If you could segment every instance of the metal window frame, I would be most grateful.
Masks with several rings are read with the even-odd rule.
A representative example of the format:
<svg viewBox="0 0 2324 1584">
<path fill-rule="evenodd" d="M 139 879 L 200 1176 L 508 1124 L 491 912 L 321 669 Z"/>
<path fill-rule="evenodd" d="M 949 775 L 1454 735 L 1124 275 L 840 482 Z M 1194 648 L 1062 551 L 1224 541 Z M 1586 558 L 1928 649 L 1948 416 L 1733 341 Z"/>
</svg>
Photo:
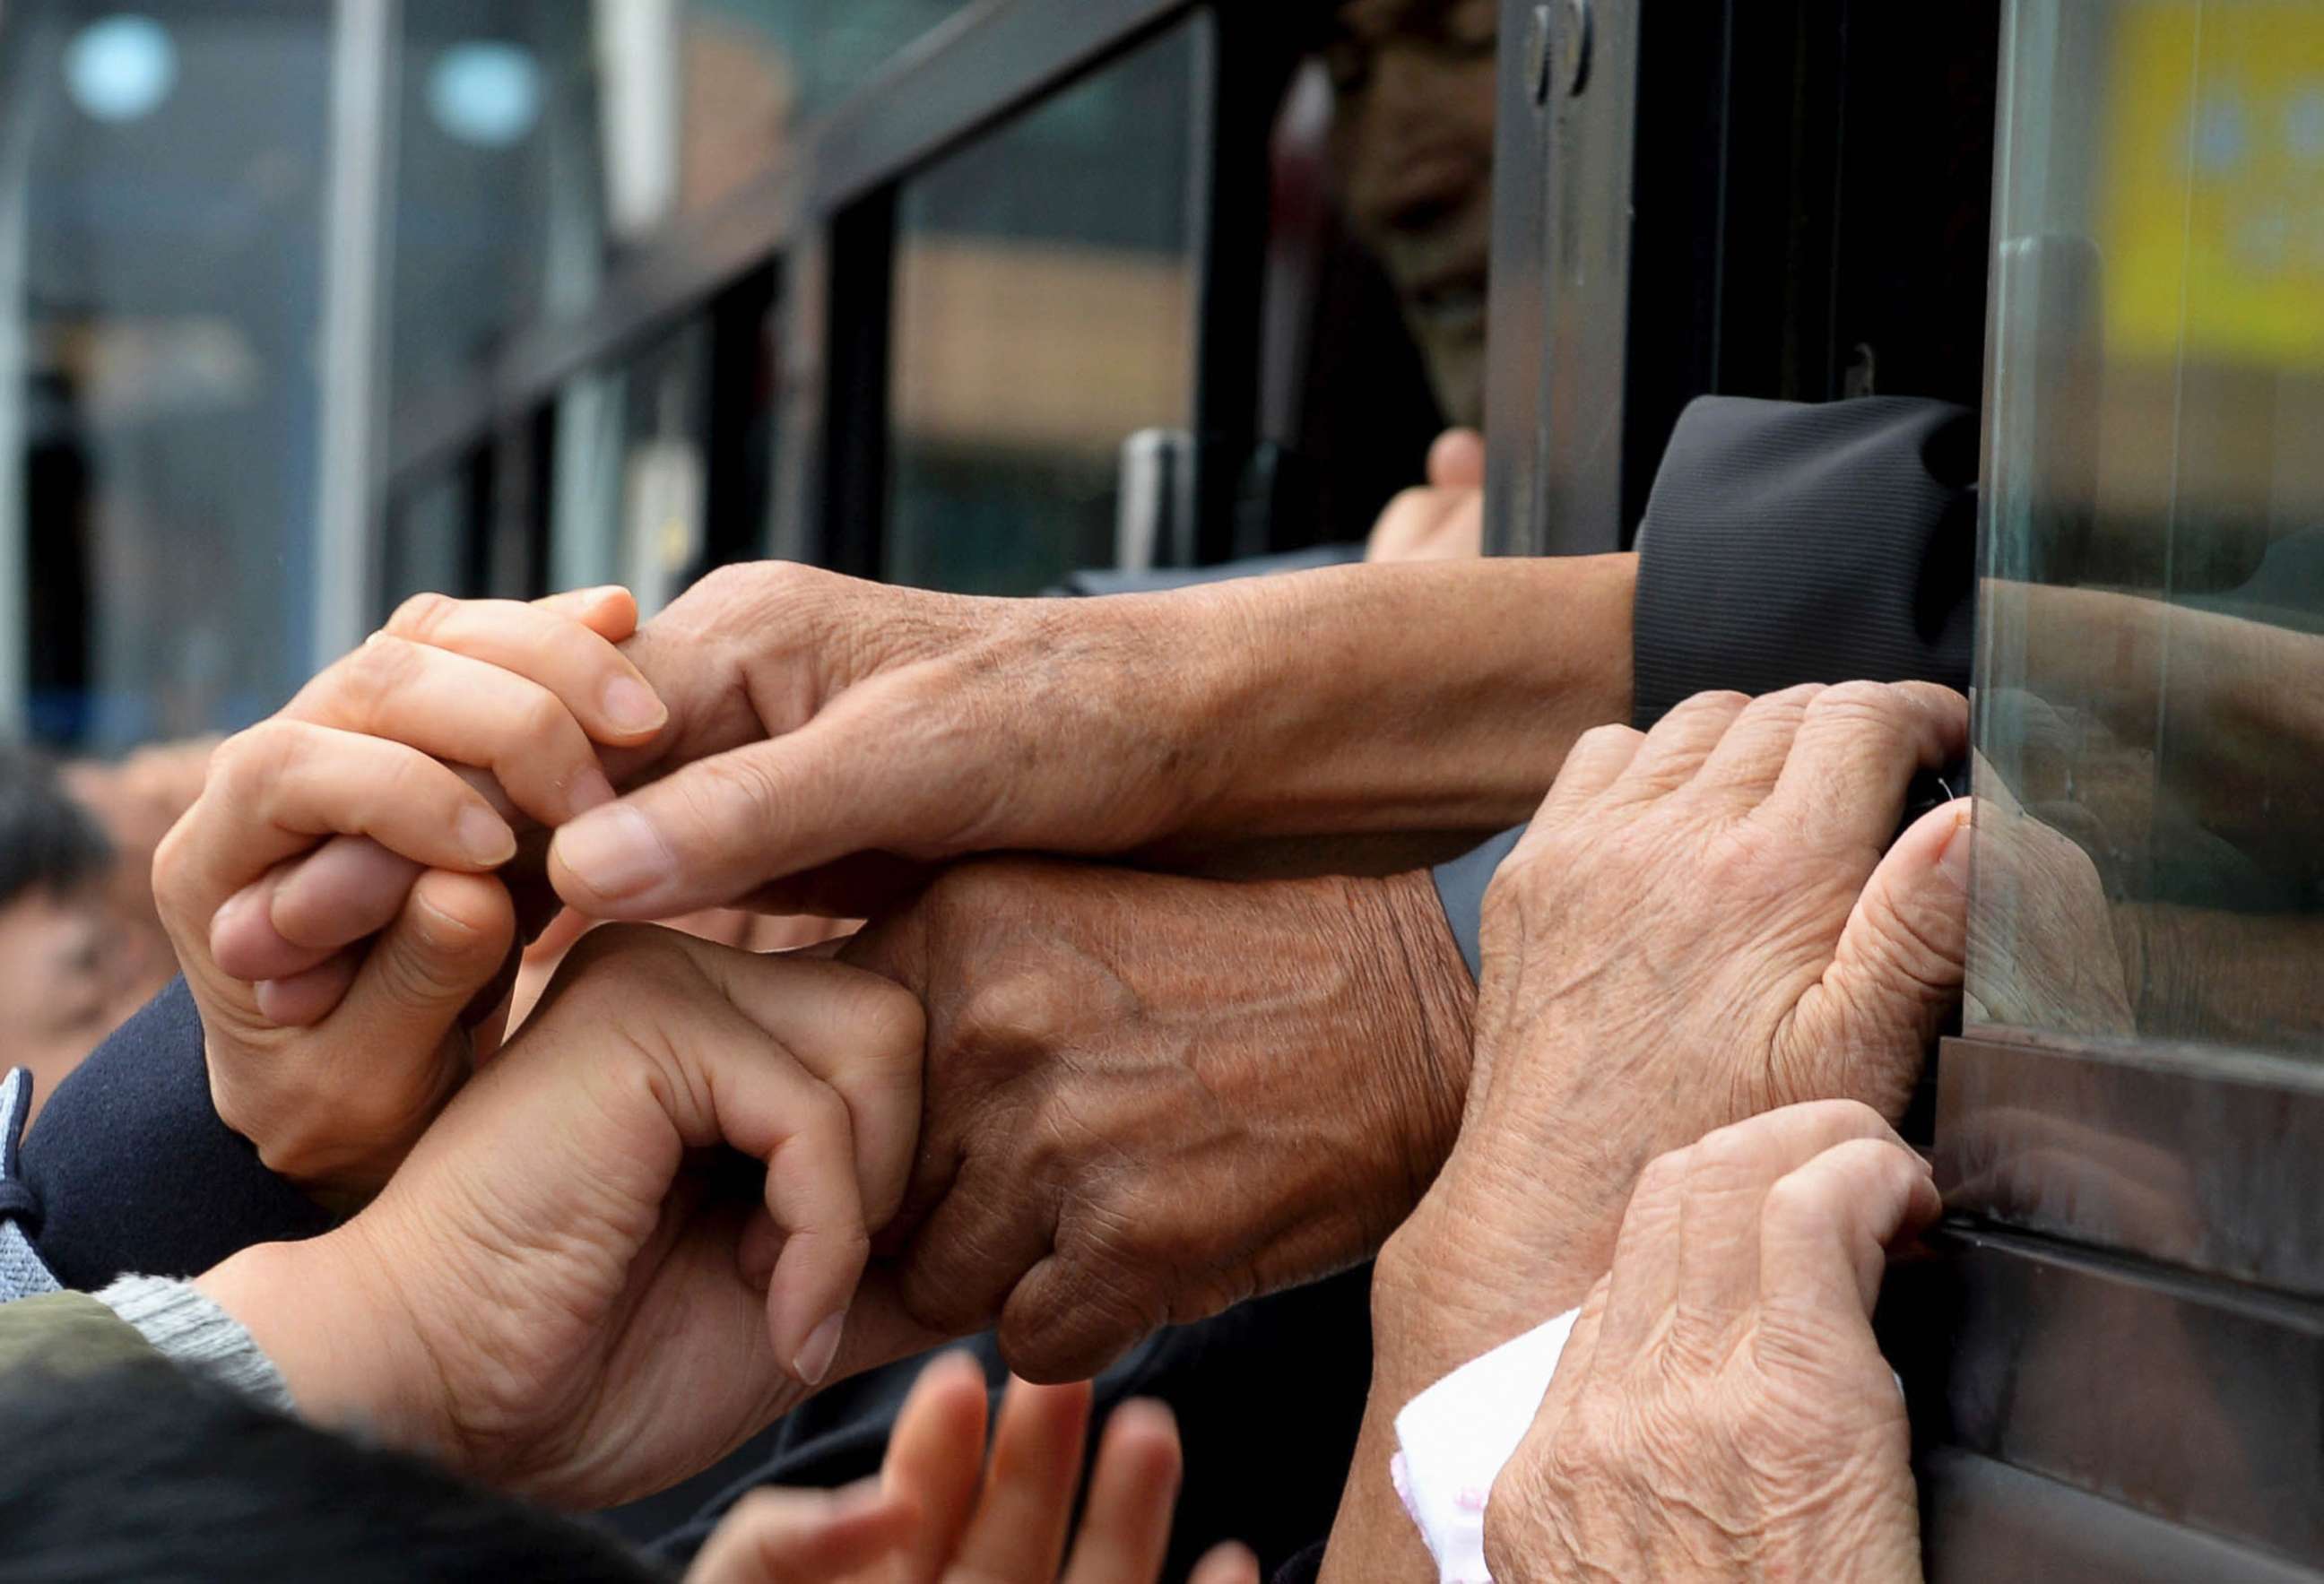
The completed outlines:
<svg viewBox="0 0 2324 1584">
<path fill-rule="evenodd" d="M 2324 1184 L 2324 1075 L 2296 1061 L 1980 1027 L 1944 1044 L 1934 1075 L 1935 1165 L 1953 1214 L 1928 1260 L 1896 1271 L 1883 1299 L 1882 1335 L 1912 1396 L 1930 1578 L 2187 1577 L 2324 1579 L 2324 1248 L 2310 1214 Z M 1816 47 L 1818 28 L 1848 21 L 1849 0 L 1682 5 L 1676 0 L 1504 0 L 1489 410 L 1488 545 L 1499 553 L 1597 553 L 1631 544 L 1670 426 L 1692 395 L 1720 392 L 1830 401 L 1846 391 L 1840 311 L 1850 292 L 1844 120 L 1818 115 L 1817 96 L 1844 87 L 1845 59 Z M 2217 1458 L 2174 1409 L 2216 1404 L 2248 1459 Z M 1781 212 L 1792 230 L 1779 251 L 1738 230 Z"/>
<path fill-rule="evenodd" d="M 1851 172 L 1844 157 L 1862 85 L 1849 45 L 1880 39 L 1860 24 L 1877 0 L 1501 0 L 1504 53 L 1496 172 L 1487 495 L 1487 543 L 1496 553 L 1597 554 L 1633 545 L 1666 440 L 1688 401 L 1709 393 L 1824 401 L 1843 395 L 1849 377 L 1840 321 L 1851 302 L 1846 255 Z"/>
<path fill-rule="evenodd" d="M 1255 23 L 1247 9 L 1194 0 L 981 0 L 910 47 L 879 77 L 799 134 L 788 158 L 712 210 L 676 221 L 660 238 L 617 262 L 586 311 L 524 329 L 480 375 L 421 398 L 397 413 L 373 509 L 376 533 L 401 494 L 456 466 L 480 471 L 492 498 L 508 483 L 526 502 L 544 493 L 527 481 L 530 462 L 493 437 L 534 420 L 571 378 L 622 357 L 689 316 L 730 304 L 741 286 L 780 266 L 778 451 L 771 477 L 754 493 L 716 475 L 742 447 L 723 427 L 747 420 L 731 401 L 713 403 L 713 496 L 723 523 L 756 520 L 765 530 L 749 546 L 722 532 L 715 543 L 728 553 L 770 553 L 877 576 L 885 507 L 886 402 L 897 184 L 929 162 L 1181 23 L 1199 31 L 1194 170 L 1203 334 L 1195 349 L 1198 426 L 1240 456 L 1255 438 L 1259 296 L 1264 266 L 1267 183 L 1245 159 L 1259 75 L 1246 59 Z M 1204 558 L 1231 548 L 1230 511 L 1205 511 Z M 1210 479 L 1205 496 L 1230 502 L 1233 479 Z"/>
</svg>

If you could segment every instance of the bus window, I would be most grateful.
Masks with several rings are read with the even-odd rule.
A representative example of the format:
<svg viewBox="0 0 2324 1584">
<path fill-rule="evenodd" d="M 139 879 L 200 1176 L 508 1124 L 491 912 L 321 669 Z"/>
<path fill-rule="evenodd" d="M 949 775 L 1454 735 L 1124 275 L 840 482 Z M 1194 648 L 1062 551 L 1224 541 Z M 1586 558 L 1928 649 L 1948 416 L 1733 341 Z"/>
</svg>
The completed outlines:
<svg viewBox="0 0 2324 1584">
<path fill-rule="evenodd" d="M 647 617 L 667 603 L 698 569 L 706 548 L 710 331 L 707 322 L 696 319 L 610 370 L 584 375 L 570 384 L 559 402 L 552 490 L 549 585 L 559 589 L 619 583 L 632 589 Z"/>
<path fill-rule="evenodd" d="M 2310 5 L 2054 0 L 2015 8 L 2010 139 L 1997 218 L 2000 242 L 1979 787 L 1984 797 L 1970 984 L 1973 1020 L 2046 1034 L 2314 1055 L 2324 1027 L 2324 716 L 2315 699 L 2324 665 L 2324 460 L 2314 443 L 2324 408 L 2324 14 Z"/>
<path fill-rule="evenodd" d="M 589 309 L 619 254 L 651 245 L 676 220 L 752 199 L 751 188 L 796 154 L 798 130 L 870 80 L 899 51 L 959 9 L 964 0 L 647 0 L 605 7 L 560 0 L 406 0 L 401 8 L 393 250 L 393 384 L 399 398 L 429 398 L 484 369 L 513 334 Z"/>
<path fill-rule="evenodd" d="M 1193 36 L 1182 28 L 908 180 L 899 190 L 891 374 L 891 476 L 884 569 L 895 581 L 984 593 L 1035 593 L 1074 568 L 1113 560 L 1117 472 L 1124 441 L 1141 429 L 1185 430 L 1193 420 L 1196 273 L 1190 189 L 1194 55 Z"/>
<path fill-rule="evenodd" d="M 136 16 L 55 5 L 11 8 L 0 77 L 0 510 L 12 543 L 0 557 L 0 716 L 51 743 L 101 751 L 249 722 L 309 671 L 318 438 L 313 354 L 318 329 L 330 48 L 324 15 L 313 7 L 255 5 Z"/>
</svg>

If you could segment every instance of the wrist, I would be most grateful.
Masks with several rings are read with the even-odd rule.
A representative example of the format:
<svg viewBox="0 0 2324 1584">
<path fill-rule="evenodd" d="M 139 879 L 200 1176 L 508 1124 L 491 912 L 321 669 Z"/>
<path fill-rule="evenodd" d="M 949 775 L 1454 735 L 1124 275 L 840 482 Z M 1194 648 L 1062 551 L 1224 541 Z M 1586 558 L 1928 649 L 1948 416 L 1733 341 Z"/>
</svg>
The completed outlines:
<svg viewBox="0 0 2324 1584">
<path fill-rule="evenodd" d="M 1376 1266 L 1372 1294 L 1375 1362 L 1374 1388 L 1391 1414 L 1452 1371 L 1579 1304 L 1610 1262 L 1628 1192 L 1568 1166 L 1564 1147 L 1524 1159 L 1495 1158 L 1465 1136 L 1420 1207 L 1383 1248 Z"/>
<path fill-rule="evenodd" d="M 1408 1033 L 1403 1041 L 1390 1044 L 1385 1089 L 1395 1107 L 1395 1135 L 1403 1144 L 1407 1205 L 1418 1205 L 1455 1147 L 1467 1097 L 1471 1059 L 1477 990 L 1427 870 L 1413 870 L 1378 881 L 1370 887 L 1380 939 L 1379 953 L 1389 977 L 1386 998 L 1390 1007 L 1401 1009 Z"/>
<path fill-rule="evenodd" d="M 281 1376 L 301 1418 L 323 1427 L 356 1429 L 405 1450 L 441 1452 L 448 1439 L 437 1406 L 440 1389 L 402 1302 L 354 1223 L 312 1239 L 246 1248 L 196 1279 L 195 1286 L 244 1327 Z"/>
<path fill-rule="evenodd" d="M 1244 836 L 1423 831 L 1491 833 L 1525 820 L 1538 805 L 1576 737 L 1591 727 L 1629 718 L 1636 557 L 1609 556 L 1339 567 L 1229 583 L 1188 594 L 1204 613 L 1203 651 L 1222 661 L 1204 681 L 1204 719 L 1213 733 L 1233 733 L 1215 792 L 1201 813 L 1204 831 L 1232 830 Z"/>
</svg>

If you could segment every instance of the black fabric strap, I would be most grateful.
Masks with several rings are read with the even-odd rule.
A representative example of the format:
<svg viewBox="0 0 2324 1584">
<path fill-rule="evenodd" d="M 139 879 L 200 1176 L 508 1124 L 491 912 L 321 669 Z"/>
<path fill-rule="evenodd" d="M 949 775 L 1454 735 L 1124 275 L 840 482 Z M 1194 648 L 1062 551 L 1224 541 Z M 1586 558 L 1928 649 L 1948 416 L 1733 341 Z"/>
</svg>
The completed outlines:
<svg viewBox="0 0 2324 1584">
<path fill-rule="evenodd" d="M 1978 448 L 1975 414 L 1951 404 L 1895 397 L 1805 405 L 1733 398 L 1703 398 L 1685 410 L 1658 473 L 1641 534 L 1634 622 L 1635 724 L 1646 729 L 1684 697 L 1719 688 L 1757 695 L 1806 682 L 1931 680 L 1967 689 L 1972 655 Z"/>
</svg>

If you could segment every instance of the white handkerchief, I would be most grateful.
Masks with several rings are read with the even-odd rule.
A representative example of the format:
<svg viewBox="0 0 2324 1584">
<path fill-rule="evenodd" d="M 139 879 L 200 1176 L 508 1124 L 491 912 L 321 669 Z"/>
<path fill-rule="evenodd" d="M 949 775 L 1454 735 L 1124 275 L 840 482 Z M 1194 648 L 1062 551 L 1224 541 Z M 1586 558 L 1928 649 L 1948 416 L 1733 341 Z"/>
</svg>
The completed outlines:
<svg viewBox="0 0 2324 1584">
<path fill-rule="evenodd" d="M 1406 1405 L 1395 1421 L 1399 1448 L 1390 1470 L 1397 1489 L 1438 1564 L 1443 1584 L 1489 1584 L 1483 1552 L 1484 1511 L 1494 1482 L 1534 1422 L 1579 1311 L 1569 1312 L 1468 1363 L 1434 1385 Z"/>
</svg>

